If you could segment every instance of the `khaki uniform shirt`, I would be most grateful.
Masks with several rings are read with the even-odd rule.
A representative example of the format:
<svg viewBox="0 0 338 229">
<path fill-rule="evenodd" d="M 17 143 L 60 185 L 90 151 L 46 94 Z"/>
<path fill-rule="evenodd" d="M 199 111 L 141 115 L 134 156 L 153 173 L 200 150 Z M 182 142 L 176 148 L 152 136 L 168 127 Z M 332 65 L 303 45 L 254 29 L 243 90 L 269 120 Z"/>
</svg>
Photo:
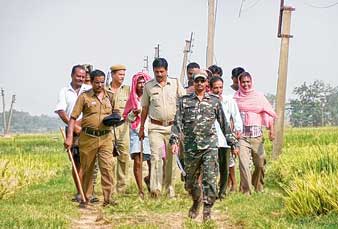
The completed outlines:
<svg viewBox="0 0 338 229">
<path fill-rule="evenodd" d="M 114 109 L 118 109 L 121 115 L 122 115 L 123 112 L 127 101 L 130 93 L 130 86 L 124 85 L 118 89 L 116 93 L 114 93 L 114 105 L 115 105 Z"/>
<path fill-rule="evenodd" d="M 81 111 L 83 115 L 81 125 L 83 127 L 89 127 L 97 130 L 110 129 L 110 128 L 102 124 L 102 120 L 107 116 L 112 115 L 112 105 L 114 97 L 113 93 L 104 89 L 104 94 L 103 98 L 101 102 L 94 93 L 93 89 L 90 90 L 79 95 L 71 115 L 72 118 L 77 119 L 81 113 Z"/>
<path fill-rule="evenodd" d="M 147 82 L 144 88 L 143 97 L 142 95 L 141 106 L 149 106 L 148 114 L 150 118 L 160 121 L 173 121 L 175 116 L 176 110 L 176 101 L 180 96 L 185 95 L 185 91 L 178 80 L 174 78 L 167 77 L 167 82 L 163 87 L 157 82 L 156 78 L 153 79 Z"/>
<path fill-rule="evenodd" d="M 129 124 L 128 120 L 124 120 L 126 121 L 121 125 L 115 128 L 115 132 L 117 143 L 118 150 L 123 154 L 127 154 L 129 159 Z M 126 105 L 126 103 L 129 97 L 130 91 L 130 86 L 126 85 L 122 85 L 114 94 L 114 103 L 113 101 L 114 106 L 114 110 L 118 109 L 121 117 L 123 113 Z M 113 136 L 113 142 L 115 142 L 115 136 Z"/>
</svg>

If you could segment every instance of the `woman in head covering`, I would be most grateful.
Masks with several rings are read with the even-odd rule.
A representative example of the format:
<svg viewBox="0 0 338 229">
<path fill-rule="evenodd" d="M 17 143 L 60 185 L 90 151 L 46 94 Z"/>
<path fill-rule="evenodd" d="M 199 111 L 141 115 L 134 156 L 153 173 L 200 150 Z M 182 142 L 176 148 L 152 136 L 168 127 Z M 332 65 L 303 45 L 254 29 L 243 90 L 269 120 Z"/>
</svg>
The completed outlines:
<svg viewBox="0 0 338 229">
<path fill-rule="evenodd" d="M 265 157 L 263 141 L 263 126 L 269 129 L 269 140 L 274 140 L 274 119 L 277 117 L 271 105 L 262 93 L 258 92 L 254 89 L 251 75 L 247 72 L 243 72 L 238 76 L 239 84 L 239 90 L 235 93 L 234 98 L 236 100 L 243 122 L 243 131 L 240 140 L 239 166 L 240 168 L 240 191 L 246 194 L 251 194 L 251 184 L 253 185 L 256 191 L 263 191 L 263 181 L 264 175 Z M 249 165 L 251 155 L 252 157 L 255 169 L 252 176 Z"/>
<path fill-rule="evenodd" d="M 133 169 L 135 178 L 139 191 L 139 196 L 143 199 L 144 195 L 142 188 L 142 172 L 141 168 L 142 164 L 141 157 L 141 148 L 143 148 L 142 157 L 144 161 L 147 161 L 149 174 L 144 179 L 145 183 L 146 183 L 149 191 L 150 175 L 150 149 L 149 140 L 147 136 L 147 120 L 145 126 L 145 137 L 142 143 L 139 139 L 138 133 L 139 133 L 141 117 L 141 106 L 140 102 L 142 97 L 145 83 L 151 79 L 151 78 L 147 73 L 143 72 L 138 72 L 133 76 L 132 81 L 131 92 L 126 104 L 126 106 L 123 115 L 124 119 L 130 121 L 130 151 L 131 157 L 134 161 L 134 165 Z M 143 147 L 140 146 L 143 142 Z"/>
</svg>

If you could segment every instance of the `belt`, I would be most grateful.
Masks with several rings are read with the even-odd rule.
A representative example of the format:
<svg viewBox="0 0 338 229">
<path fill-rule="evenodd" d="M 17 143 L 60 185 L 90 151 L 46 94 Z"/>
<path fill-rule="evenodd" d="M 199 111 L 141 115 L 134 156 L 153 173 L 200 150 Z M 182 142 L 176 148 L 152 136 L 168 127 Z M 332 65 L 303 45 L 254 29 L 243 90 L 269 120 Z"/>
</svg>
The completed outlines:
<svg viewBox="0 0 338 229">
<path fill-rule="evenodd" d="M 164 126 L 167 127 L 165 126 L 170 126 L 174 124 L 174 121 L 157 121 L 159 120 L 150 119 L 151 121 L 151 123 L 158 125 Z"/>
<path fill-rule="evenodd" d="M 86 134 L 98 137 L 108 134 L 112 131 L 110 130 L 97 130 L 89 127 L 86 127 L 82 128 L 82 131 Z"/>
</svg>

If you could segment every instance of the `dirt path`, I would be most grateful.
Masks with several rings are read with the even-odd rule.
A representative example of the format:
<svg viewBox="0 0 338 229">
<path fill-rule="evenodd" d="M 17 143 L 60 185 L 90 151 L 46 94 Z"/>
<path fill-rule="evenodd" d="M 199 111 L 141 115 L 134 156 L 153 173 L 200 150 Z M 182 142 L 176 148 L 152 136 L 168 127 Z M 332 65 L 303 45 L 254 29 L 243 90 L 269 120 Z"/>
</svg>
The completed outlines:
<svg viewBox="0 0 338 229">
<path fill-rule="evenodd" d="M 79 219 L 74 219 L 72 222 L 72 229 L 86 229 L 93 228 L 97 229 L 106 228 L 113 228 L 117 226 L 124 226 L 129 227 L 137 225 L 146 227 L 147 226 L 157 227 L 162 228 L 184 228 L 189 227 L 189 220 L 186 214 L 181 212 L 175 213 L 165 213 L 161 214 L 157 213 L 146 213 L 134 215 L 120 215 L 116 214 L 109 216 L 105 216 L 99 204 L 95 206 L 91 206 L 85 209 L 79 209 L 81 215 Z M 214 210 L 212 216 L 213 221 L 212 225 L 218 228 L 241 228 L 237 225 L 232 225 L 227 215 L 216 210 Z M 200 213 L 198 217 L 191 222 L 195 223 L 202 224 L 202 214 Z"/>
<path fill-rule="evenodd" d="M 78 219 L 73 219 L 72 222 L 72 227 L 70 228 L 77 229 L 89 229 L 93 228 L 95 229 L 108 228 L 112 228 L 113 226 L 110 221 L 106 218 L 105 219 L 104 214 L 100 205 L 91 205 L 93 206 L 89 206 L 86 208 L 79 208 L 80 214 L 80 218 Z"/>
</svg>

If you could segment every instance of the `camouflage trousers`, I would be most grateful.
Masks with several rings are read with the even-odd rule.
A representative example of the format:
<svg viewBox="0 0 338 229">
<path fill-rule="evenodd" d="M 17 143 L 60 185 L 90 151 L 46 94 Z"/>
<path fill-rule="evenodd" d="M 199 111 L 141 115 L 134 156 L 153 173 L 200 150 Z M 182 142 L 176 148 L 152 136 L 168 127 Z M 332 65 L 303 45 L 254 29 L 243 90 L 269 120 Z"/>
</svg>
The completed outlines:
<svg viewBox="0 0 338 229">
<path fill-rule="evenodd" d="M 203 203 L 213 204 L 216 199 L 217 195 L 217 188 L 218 164 L 218 148 L 208 148 L 208 149 L 196 151 L 185 152 L 184 155 L 185 172 L 186 172 L 185 188 L 195 201 L 200 199 L 203 192 Z M 200 182 L 200 176 L 202 180 Z"/>
</svg>

